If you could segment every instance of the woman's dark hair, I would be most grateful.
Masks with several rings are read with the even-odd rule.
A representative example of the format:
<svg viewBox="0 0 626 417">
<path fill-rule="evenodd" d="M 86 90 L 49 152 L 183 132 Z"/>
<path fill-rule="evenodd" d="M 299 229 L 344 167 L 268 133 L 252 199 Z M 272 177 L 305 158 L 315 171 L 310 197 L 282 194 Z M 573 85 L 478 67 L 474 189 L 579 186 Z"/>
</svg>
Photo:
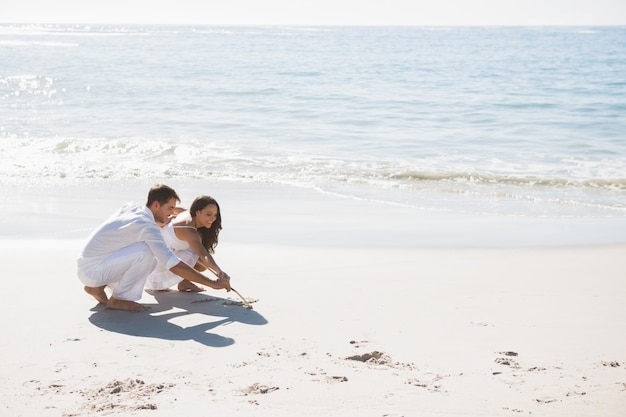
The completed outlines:
<svg viewBox="0 0 626 417">
<path fill-rule="evenodd" d="M 214 250 L 218 243 L 218 236 L 222 228 L 221 221 L 221 211 L 219 205 L 215 199 L 209 196 L 199 196 L 193 201 L 189 210 L 191 217 L 195 219 L 197 212 L 202 210 L 209 205 L 214 204 L 217 208 L 217 213 L 215 221 L 212 224 L 210 228 L 202 227 L 197 229 L 201 237 L 203 245 L 209 253 L 213 254 Z"/>
<path fill-rule="evenodd" d="M 157 201 L 162 205 L 167 204 L 173 197 L 178 202 L 180 202 L 180 199 L 175 190 L 168 186 L 163 184 L 157 184 L 152 187 L 149 191 L 146 206 L 151 206 L 153 202 Z"/>
</svg>

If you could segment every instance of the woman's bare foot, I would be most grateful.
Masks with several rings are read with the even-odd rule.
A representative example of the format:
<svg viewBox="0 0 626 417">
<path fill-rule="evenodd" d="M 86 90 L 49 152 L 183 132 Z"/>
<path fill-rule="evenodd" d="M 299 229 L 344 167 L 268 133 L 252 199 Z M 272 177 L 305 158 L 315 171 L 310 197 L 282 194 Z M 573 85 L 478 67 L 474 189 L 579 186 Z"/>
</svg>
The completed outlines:
<svg viewBox="0 0 626 417">
<path fill-rule="evenodd" d="M 205 291 L 205 289 L 201 287 L 196 286 L 193 282 L 183 279 L 178 285 L 178 290 L 184 292 L 200 292 Z"/>
<path fill-rule="evenodd" d="M 93 296 L 99 303 L 104 303 L 105 305 L 108 301 L 108 298 L 104 290 L 105 286 L 97 287 L 91 287 L 85 286 L 84 288 L 85 292 Z"/>
<path fill-rule="evenodd" d="M 123 300 L 119 300 L 111 296 L 107 303 L 107 308 L 112 309 L 122 310 L 129 311 L 142 311 L 146 308 L 144 306 L 138 303 L 131 301 Z"/>
</svg>

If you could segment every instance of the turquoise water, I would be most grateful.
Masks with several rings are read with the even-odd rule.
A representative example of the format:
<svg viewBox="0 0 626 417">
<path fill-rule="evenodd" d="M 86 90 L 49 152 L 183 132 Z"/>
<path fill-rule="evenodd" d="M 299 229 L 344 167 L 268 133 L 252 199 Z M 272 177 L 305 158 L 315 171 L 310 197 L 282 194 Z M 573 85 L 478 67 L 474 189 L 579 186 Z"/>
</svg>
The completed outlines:
<svg viewBox="0 0 626 417">
<path fill-rule="evenodd" d="M 200 179 L 289 184 L 356 199 L 370 200 L 433 212 L 567 218 L 625 218 L 626 212 L 626 27 L 399 28 L 283 27 L 65 26 L 0 25 L 0 184 L 97 184 L 102 182 Z"/>
</svg>

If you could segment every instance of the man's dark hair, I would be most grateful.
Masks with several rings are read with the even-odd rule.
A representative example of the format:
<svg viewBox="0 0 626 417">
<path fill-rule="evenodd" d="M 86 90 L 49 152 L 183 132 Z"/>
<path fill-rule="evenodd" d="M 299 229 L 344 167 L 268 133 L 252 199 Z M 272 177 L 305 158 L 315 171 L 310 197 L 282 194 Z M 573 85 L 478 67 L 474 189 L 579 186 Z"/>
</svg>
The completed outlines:
<svg viewBox="0 0 626 417">
<path fill-rule="evenodd" d="M 180 199 L 175 190 L 168 186 L 163 184 L 157 184 L 151 188 L 149 192 L 147 201 L 146 206 L 151 207 L 152 203 L 156 201 L 162 205 L 168 203 L 173 197 L 178 202 L 180 202 Z"/>
</svg>

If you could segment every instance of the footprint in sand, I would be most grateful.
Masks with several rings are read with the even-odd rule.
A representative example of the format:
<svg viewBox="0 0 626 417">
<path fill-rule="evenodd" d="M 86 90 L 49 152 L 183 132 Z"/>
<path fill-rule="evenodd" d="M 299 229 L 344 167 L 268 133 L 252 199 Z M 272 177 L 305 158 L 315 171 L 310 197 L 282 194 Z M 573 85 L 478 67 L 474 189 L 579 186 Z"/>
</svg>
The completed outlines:
<svg viewBox="0 0 626 417">
<path fill-rule="evenodd" d="M 279 389 L 279 387 L 272 387 L 264 385 L 257 383 L 255 383 L 243 390 L 244 395 L 265 394 L 275 391 Z"/>
<path fill-rule="evenodd" d="M 347 382 L 348 380 L 348 378 L 344 376 L 327 376 L 326 378 L 326 382 L 330 383 Z"/>
<path fill-rule="evenodd" d="M 495 359 L 495 362 L 501 365 L 505 366 L 509 366 L 516 369 L 519 369 L 520 367 L 519 363 L 511 358 L 512 357 L 517 357 L 519 353 L 512 351 L 504 351 L 500 352 L 497 352 L 497 354 L 505 356 L 506 357 L 500 357 Z M 494 372 L 493 374 L 495 375 L 501 373 L 499 372 Z"/>
<path fill-rule="evenodd" d="M 130 378 L 125 380 L 114 380 L 102 387 L 98 388 L 82 390 L 80 393 L 86 399 L 81 409 L 93 412 L 101 412 L 110 410 L 114 403 L 115 410 L 122 411 L 132 411 L 146 409 L 155 410 L 157 408 L 156 404 L 146 401 L 151 399 L 153 395 L 158 394 L 175 385 L 170 383 L 146 384 L 143 380 Z M 112 397 L 116 400 L 112 402 Z"/>
<path fill-rule="evenodd" d="M 359 341 L 351 340 L 349 343 L 355 347 L 359 348 L 360 347 L 365 344 L 366 344 L 370 342 L 363 340 L 365 341 Z"/>
<path fill-rule="evenodd" d="M 500 357 L 495 359 L 495 362 L 499 364 L 504 366 L 508 366 L 514 369 L 520 369 L 521 365 L 516 361 L 510 358 L 513 357 L 517 357 L 519 353 L 512 351 L 505 351 L 501 352 L 497 352 L 497 354 L 502 355 L 507 357 Z M 546 371 L 546 367 L 537 366 L 533 366 L 526 369 L 529 372 L 535 372 Z M 491 374 L 496 375 L 503 373 L 501 372 L 497 371 Z"/>
<path fill-rule="evenodd" d="M 404 383 L 411 385 L 422 388 L 426 388 L 429 392 L 442 392 L 442 385 L 438 382 L 444 378 L 444 376 L 438 374 L 433 377 L 427 381 L 415 378 L 410 378 Z"/>
<path fill-rule="evenodd" d="M 524 413 L 524 411 L 520 409 L 516 408 L 503 407 L 502 409 L 505 410 L 517 413 Z"/>
<path fill-rule="evenodd" d="M 542 404 L 547 404 L 552 403 L 557 401 L 556 399 L 548 397 L 543 397 L 545 398 L 541 398 L 535 399 L 536 402 Z"/>
<path fill-rule="evenodd" d="M 390 358 L 383 353 L 378 351 L 372 351 L 372 352 L 359 355 L 355 355 L 347 357 L 346 360 L 353 360 L 363 362 L 368 362 L 380 364 L 383 363 L 388 363 Z"/>
<path fill-rule="evenodd" d="M 496 357 L 495 362 L 501 365 L 513 367 L 511 368 L 520 368 L 519 363 L 508 358 L 497 358 Z"/>
<path fill-rule="evenodd" d="M 415 369 L 415 365 L 411 363 L 404 363 L 394 362 L 391 357 L 382 352 L 378 351 L 373 351 L 367 353 L 354 355 L 344 358 L 347 360 L 352 360 L 369 364 L 378 365 L 382 365 L 387 366 L 392 368 L 396 368 Z"/>
</svg>

